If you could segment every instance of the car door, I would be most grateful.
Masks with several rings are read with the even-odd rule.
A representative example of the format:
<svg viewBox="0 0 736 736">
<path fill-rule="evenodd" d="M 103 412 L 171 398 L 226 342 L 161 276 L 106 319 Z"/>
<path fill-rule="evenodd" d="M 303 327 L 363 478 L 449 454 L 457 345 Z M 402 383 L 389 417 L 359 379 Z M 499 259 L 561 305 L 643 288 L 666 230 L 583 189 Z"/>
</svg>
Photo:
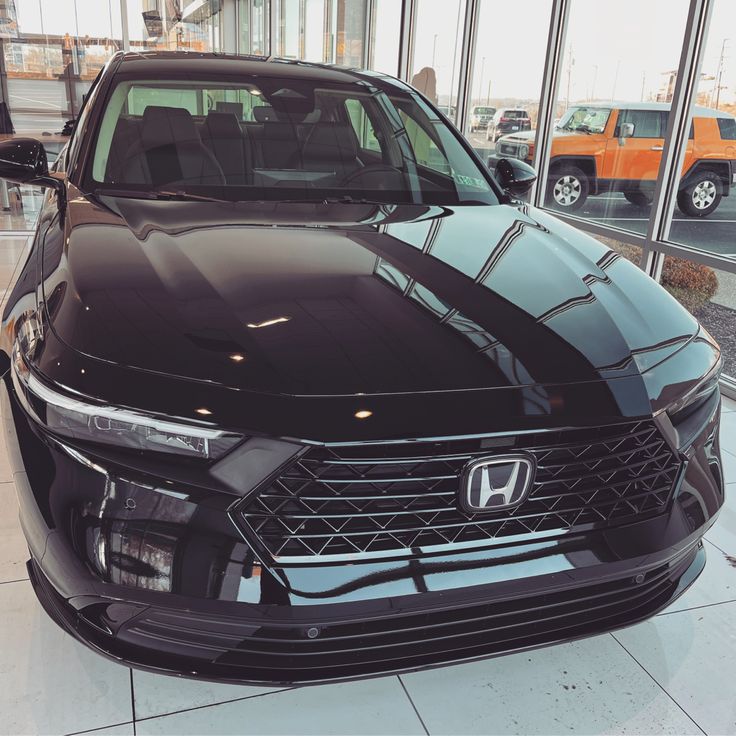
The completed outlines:
<svg viewBox="0 0 736 736">
<path fill-rule="evenodd" d="M 620 109 L 612 137 L 607 140 L 605 156 L 603 177 L 618 182 L 627 181 L 633 183 L 645 181 L 653 182 L 657 176 L 664 144 L 664 136 L 668 112 L 661 110 Z M 626 122 L 634 126 L 631 137 L 621 137 L 622 127 Z"/>
</svg>

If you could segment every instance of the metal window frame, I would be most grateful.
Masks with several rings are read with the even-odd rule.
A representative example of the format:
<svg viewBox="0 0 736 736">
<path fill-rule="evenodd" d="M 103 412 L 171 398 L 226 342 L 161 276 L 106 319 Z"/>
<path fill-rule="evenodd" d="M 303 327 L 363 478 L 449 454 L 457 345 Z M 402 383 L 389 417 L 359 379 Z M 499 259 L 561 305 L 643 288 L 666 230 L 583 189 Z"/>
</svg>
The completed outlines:
<svg viewBox="0 0 736 736">
<path fill-rule="evenodd" d="M 538 173 L 538 178 L 530 194 L 530 202 L 539 207 L 543 206 L 546 189 L 557 100 L 563 66 L 563 62 L 569 18 L 571 0 L 553 0 L 550 18 L 547 44 L 538 111 L 533 164 Z"/>
</svg>

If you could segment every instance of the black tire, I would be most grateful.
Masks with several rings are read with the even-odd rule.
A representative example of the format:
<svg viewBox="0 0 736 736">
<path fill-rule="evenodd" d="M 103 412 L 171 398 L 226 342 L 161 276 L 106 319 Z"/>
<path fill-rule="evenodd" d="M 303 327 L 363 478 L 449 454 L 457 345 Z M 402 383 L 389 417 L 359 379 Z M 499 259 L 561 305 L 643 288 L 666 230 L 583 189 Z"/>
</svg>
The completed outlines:
<svg viewBox="0 0 736 736">
<path fill-rule="evenodd" d="M 717 209 L 722 199 L 723 187 L 721 179 L 714 171 L 703 170 L 696 173 L 679 193 L 677 199 L 678 207 L 683 214 L 692 217 L 703 217 L 707 216 Z"/>
<path fill-rule="evenodd" d="M 566 165 L 556 169 L 549 175 L 546 194 L 547 205 L 563 212 L 571 212 L 579 210 L 584 204 L 590 192 L 590 183 L 586 174 L 580 169 L 573 165 Z"/>
<path fill-rule="evenodd" d="M 651 196 L 641 191 L 624 191 L 624 197 L 632 204 L 639 207 L 649 207 L 653 201 Z"/>
</svg>

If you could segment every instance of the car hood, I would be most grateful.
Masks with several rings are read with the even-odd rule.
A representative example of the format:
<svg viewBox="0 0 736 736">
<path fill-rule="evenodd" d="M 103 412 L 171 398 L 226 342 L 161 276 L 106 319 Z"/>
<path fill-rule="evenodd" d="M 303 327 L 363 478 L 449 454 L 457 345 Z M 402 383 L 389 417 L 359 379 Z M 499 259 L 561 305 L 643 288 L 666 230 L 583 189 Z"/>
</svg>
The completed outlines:
<svg viewBox="0 0 736 736">
<path fill-rule="evenodd" d="M 82 196 L 70 198 L 62 243 L 47 239 L 43 259 L 43 291 L 50 324 L 57 337 L 78 352 L 108 363 L 256 392 L 287 395 L 345 395 L 429 392 L 593 381 L 637 374 L 676 352 L 697 332 L 697 322 L 638 268 L 593 239 L 541 211 L 508 205 L 455 207 L 336 205 L 281 205 L 143 201 L 126 198 L 89 199 Z"/>
</svg>

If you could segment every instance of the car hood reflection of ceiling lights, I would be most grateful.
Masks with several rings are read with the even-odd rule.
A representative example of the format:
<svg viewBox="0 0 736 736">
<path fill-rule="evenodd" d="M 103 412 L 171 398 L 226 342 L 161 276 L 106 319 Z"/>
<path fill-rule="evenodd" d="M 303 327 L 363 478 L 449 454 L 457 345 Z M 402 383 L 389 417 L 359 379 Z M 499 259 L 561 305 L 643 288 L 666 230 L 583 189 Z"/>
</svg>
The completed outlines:
<svg viewBox="0 0 736 736">
<path fill-rule="evenodd" d="M 283 323 L 290 321 L 291 318 L 287 316 L 281 316 L 258 323 L 247 323 L 247 327 L 253 329 L 258 329 L 267 327 Z"/>
</svg>

